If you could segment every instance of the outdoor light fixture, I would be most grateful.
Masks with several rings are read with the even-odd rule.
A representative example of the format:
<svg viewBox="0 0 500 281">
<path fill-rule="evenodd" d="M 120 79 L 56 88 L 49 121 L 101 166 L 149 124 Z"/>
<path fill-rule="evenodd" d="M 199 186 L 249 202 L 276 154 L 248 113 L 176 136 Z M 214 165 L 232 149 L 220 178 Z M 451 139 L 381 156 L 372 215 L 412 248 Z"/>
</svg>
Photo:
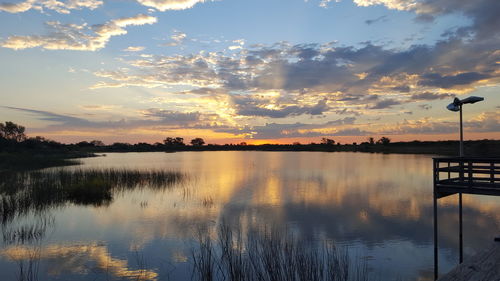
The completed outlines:
<svg viewBox="0 0 500 281">
<path fill-rule="evenodd" d="M 483 97 L 471 96 L 469 97 L 461 100 L 455 97 L 455 98 L 452 103 L 450 103 L 447 107 L 448 110 L 456 112 L 459 111 L 460 113 L 460 157 L 464 157 L 463 148 L 463 135 L 462 114 L 462 105 L 465 104 L 472 104 L 481 101 L 485 100 L 484 99 Z"/>
</svg>

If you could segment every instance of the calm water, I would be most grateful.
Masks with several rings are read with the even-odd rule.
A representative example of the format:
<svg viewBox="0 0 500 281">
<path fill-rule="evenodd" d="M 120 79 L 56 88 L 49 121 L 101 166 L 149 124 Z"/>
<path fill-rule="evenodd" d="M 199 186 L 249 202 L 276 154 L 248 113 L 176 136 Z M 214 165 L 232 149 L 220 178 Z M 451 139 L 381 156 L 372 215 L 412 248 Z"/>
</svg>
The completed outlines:
<svg viewBox="0 0 500 281">
<path fill-rule="evenodd" d="M 67 204 L 43 210 L 19 214 L 14 221 L 0 225 L 4 234 L 0 247 L 0 280 L 18 280 L 21 268 L 25 275 L 29 267 L 38 280 L 136 280 L 139 270 L 146 270 L 152 280 L 190 280 L 192 263 L 191 252 L 197 231 L 203 226 L 214 228 L 222 219 L 246 225 L 285 225 L 306 239 L 335 241 L 338 245 L 347 247 L 352 257 L 367 263 L 372 277 L 378 280 L 431 280 L 433 269 L 432 214 L 432 160 L 430 156 L 412 155 L 389 155 L 354 153 L 290 152 L 184 152 L 180 153 L 141 153 L 109 154 L 105 157 L 83 159 L 81 168 L 117 168 L 178 171 L 187 175 L 184 180 L 167 189 L 153 189 L 143 188 L 121 191 L 105 206 Z M 464 241 L 466 258 L 487 246 L 500 231 L 500 199 L 493 197 L 464 195 Z M 455 196 L 440 200 L 440 259 L 442 272 L 449 270 L 458 261 L 458 219 Z M 14 243 L 5 238 L 5 233 L 14 229 L 31 226 L 40 230 L 35 239 Z"/>
</svg>

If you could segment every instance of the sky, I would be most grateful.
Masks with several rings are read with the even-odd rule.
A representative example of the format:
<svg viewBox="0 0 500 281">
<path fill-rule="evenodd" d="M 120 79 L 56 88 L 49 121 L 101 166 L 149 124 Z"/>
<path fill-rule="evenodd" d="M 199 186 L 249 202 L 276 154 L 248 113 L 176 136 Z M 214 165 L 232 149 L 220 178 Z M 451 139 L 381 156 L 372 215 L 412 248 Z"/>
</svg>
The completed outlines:
<svg viewBox="0 0 500 281">
<path fill-rule="evenodd" d="M 11 121 L 25 126 L 29 136 L 41 136 L 67 143 L 97 139 L 109 144 L 116 142 L 160 142 L 167 137 L 204 138 L 207 143 L 264 143 L 319 142 L 324 136 L 342 143 L 363 142 L 369 137 L 387 136 L 394 141 L 457 139 L 459 114 L 445 109 L 454 97 L 482 96 L 486 101 L 463 106 L 465 139 L 500 139 L 500 1 L 496 0 L 206 0 L 0 0 L 0 122 Z"/>
</svg>

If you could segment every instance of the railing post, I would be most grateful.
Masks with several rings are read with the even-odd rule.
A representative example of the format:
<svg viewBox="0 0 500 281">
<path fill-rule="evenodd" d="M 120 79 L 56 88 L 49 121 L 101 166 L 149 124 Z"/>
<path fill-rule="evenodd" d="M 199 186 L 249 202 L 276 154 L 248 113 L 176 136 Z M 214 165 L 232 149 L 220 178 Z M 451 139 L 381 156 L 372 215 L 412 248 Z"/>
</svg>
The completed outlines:
<svg viewBox="0 0 500 281">
<path fill-rule="evenodd" d="M 463 222 L 462 203 L 462 194 L 460 191 L 459 196 L 459 263 L 463 263 Z"/>
<path fill-rule="evenodd" d="M 459 159 L 461 160 L 458 160 L 459 168 L 459 181 L 462 182 L 464 181 L 464 167 L 463 163 L 464 164 L 463 160 Z"/>
<path fill-rule="evenodd" d="M 437 159 L 433 159 L 433 212 L 434 234 L 434 238 L 433 236 L 434 244 L 434 280 L 438 280 L 438 228 L 437 207 L 437 189 L 436 185 L 438 181 L 439 177 L 439 173 L 438 170 L 439 166 L 439 162 Z"/>
<path fill-rule="evenodd" d="M 473 189 L 473 173 L 472 162 L 470 159 L 468 162 L 468 180 L 469 188 Z"/>
<path fill-rule="evenodd" d="M 490 164 L 490 182 L 493 183 L 495 182 L 494 177 L 494 169 L 495 171 L 494 167 L 495 167 L 493 160 Z"/>
<path fill-rule="evenodd" d="M 448 179 L 451 179 L 451 168 L 450 170 L 451 166 L 451 163 L 448 159 Z"/>
</svg>

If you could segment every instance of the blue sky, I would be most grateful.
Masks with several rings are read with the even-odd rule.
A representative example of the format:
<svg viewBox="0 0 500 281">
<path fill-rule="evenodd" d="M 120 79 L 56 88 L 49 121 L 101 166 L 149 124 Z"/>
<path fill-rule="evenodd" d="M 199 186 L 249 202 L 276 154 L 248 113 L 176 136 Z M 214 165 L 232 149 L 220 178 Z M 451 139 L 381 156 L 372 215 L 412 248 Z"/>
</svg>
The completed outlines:
<svg viewBox="0 0 500 281">
<path fill-rule="evenodd" d="M 454 96 L 483 95 L 487 101 L 465 108 L 467 137 L 478 139 L 500 137 L 499 91 L 500 35 L 498 29 L 500 4 L 495 0 L 467 1 L 437 0 L 345 0 L 341 1 L 299 0 L 228 0 L 212 1 L 190 0 L 144 0 L 132 1 L 72 0 L 64 1 L 28 0 L 24 1 L 0 2 L 0 81 L 2 85 L 0 121 L 12 121 L 25 125 L 30 135 L 40 135 L 66 142 L 97 139 L 110 143 L 117 141 L 160 141 L 167 136 L 204 137 L 210 142 L 309 142 L 328 136 L 342 142 L 363 141 L 368 137 L 386 135 L 395 140 L 430 139 L 452 139 L 456 137 L 456 115 L 443 109 Z"/>
</svg>

